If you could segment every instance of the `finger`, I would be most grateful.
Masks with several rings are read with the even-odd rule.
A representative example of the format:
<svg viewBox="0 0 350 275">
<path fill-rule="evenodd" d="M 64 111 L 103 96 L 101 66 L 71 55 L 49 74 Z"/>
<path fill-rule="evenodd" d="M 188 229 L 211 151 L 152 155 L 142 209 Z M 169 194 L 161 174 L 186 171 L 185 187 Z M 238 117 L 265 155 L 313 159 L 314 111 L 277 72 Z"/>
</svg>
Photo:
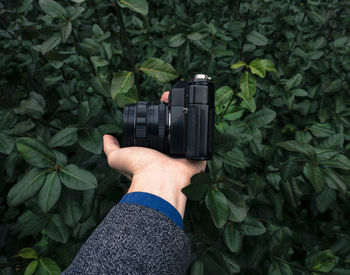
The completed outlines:
<svg viewBox="0 0 350 275">
<path fill-rule="evenodd" d="M 120 146 L 118 140 L 113 137 L 114 136 L 108 135 L 104 135 L 103 138 L 104 147 L 104 151 L 107 157 L 114 151 L 116 151 L 120 150 Z"/>
<path fill-rule="evenodd" d="M 169 103 L 168 102 L 169 91 L 167 91 L 163 93 L 161 97 L 161 102 Z"/>
</svg>

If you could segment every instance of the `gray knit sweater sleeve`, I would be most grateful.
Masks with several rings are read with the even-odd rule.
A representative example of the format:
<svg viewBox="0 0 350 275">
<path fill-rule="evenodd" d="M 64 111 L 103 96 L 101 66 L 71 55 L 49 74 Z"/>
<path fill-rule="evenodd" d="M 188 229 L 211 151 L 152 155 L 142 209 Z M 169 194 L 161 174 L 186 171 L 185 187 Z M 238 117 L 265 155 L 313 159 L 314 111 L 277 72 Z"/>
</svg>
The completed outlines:
<svg viewBox="0 0 350 275">
<path fill-rule="evenodd" d="M 106 217 L 90 236 L 86 242 L 81 248 L 73 262 L 63 273 L 64 275 L 73 274 L 184 274 L 189 256 L 189 242 L 187 237 L 183 230 L 164 214 L 151 208 L 135 204 L 119 204 L 114 206 Z"/>
</svg>

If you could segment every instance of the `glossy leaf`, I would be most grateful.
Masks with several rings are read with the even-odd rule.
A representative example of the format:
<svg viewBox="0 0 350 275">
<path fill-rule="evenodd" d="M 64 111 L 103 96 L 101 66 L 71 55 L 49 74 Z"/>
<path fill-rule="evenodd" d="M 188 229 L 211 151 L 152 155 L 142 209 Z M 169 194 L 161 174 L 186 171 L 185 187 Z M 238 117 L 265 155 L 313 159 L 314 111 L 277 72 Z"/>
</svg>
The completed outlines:
<svg viewBox="0 0 350 275">
<path fill-rule="evenodd" d="M 56 1 L 50 0 L 39 0 L 39 4 L 42 10 L 49 15 L 53 17 L 58 17 L 63 20 L 66 21 L 67 13 L 65 9 L 58 3 Z"/>
<path fill-rule="evenodd" d="M 1 133 L 0 134 L 0 153 L 7 154 L 11 153 L 15 145 L 15 139 L 8 135 Z"/>
<path fill-rule="evenodd" d="M 38 198 L 39 205 L 42 211 L 45 213 L 49 212 L 51 208 L 55 205 L 59 198 L 61 193 L 61 183 L 58 176 L 57 172 L 54 172 L 47 175 L 42 188 L 41 189 L 39 193 Z"/>
<path fill-rule="evenodd" d="M 35 195 L 41 188 L 43 184 L 47 171 L 43 169 L 33 168 L 25 174 L 10 190 L 7 196 L 7 200 L 9 205 L 14 207 L 19 205 L 26 201 Z"/>
<path fill-rule="evenodd" d="M 20 250 L 18 254 L 21 257 L 27 259 L 36 259 L 38 256 L 37 252 L 32 248 L 24 248 Z"/>
<path fill-rule="evenodd" d="M 118 4 L 123 8 L 127 8 L 135 12 L 139 13 L 143 15 L 147 15 L 148 13 L 148 5 L 146 0 L 117 0 Z"/>
<path fill-rule="evenodd" d="M 97 187 L 97 181 L 94 175 L 90 172 L 86 170 L 80 168 L 74 164 L 71 164 L 61 169 L 59 175 L 61 182 L 69 188 L 77 190 L 84 190 L 93 189 Z"/>
<path fill-rule="evenodd" d="M 36 139 L 32 138 L 20 138 L 16 140 L 17 149 L 24 159 L 31 165 L 43 168 L 50 167 L 54 167 L 56 164 L 56 157 L 53 151 L 40 141 Z"/>
<path fill-rule="evenodd" d="M 248 100 L 253 97 L 256 91 L 256 80 L 254 76 L 248 72 L 244 72 L 246 73 L 241 77 L 240 84 L 240 86 L 242 93 L 243 97 Z"/>
<path fill-rule="evenodd" d="M 241 227 L 241 229 L 240 229 L 243 234 L 247 236 L 257 236 L 262 234 L 265 233 L 266 230 L 263 224 L 258 220 L 250 216 L 249 216 L 242 222 Z"/>
<path fill-rule="evenodd" d="M 312 184 L 317 192 L 320 192 L 324 187 L 324 175 L 321 169 L 317 166 L 311 163 L 306 163 L 304 167 L 304 174 L 306 177 Z"/>
<path fill-rule="evenodd" d="M 216 227 L 220 228 L 223 227 L 227 220 L 229 214 L 229 210 L 227 200 L 224 194 L 217 189 L 212 189 L 207 193 L 205 202 L 207 207 L 210 212 L 213 221 Z"/>
<path fill-rule="evenodd" d="M 160 59 L 156 58 L 147 58 L 141 65 L 138 69 L 139 70 L 143 71 L 144 73 L 160 82 L 164 83 L 175 79 L 179 76 L 178 75 L 175 69 L 168 63 L 167 63 Z"/>
<path fill-rule="evenodd" d="M 94 128 L 90 129 L 86 129 L 80 130 L 78 132 L 78 139 L 80 146 L 91 153 L 100 154 L 102 153 L 102 136 L 98 129 Z"/>
<path fill-rule="evenodd" d="M 48 145 L 48 146 L 52 148 L 62 146 L 70 146 L 74 144 L 77 140 L 77 128 L 65 128 L 55 133 L 55 135 L 49 140 Z"/>
<path fill-rule="evenodd" d="M 62 243 L 66 243 L 69 237 L 69 230 L 68 228 L 64 223 L 60 215 L 56 214 L 54 214 L 54 215 L 50 217 L 48 225 L 46 229 L 46 233 L 50 239 Z"/>
<path fill-rule="evenodd" d="M 39 261 L 37 260 L 33 260 L 35 261 L 30 262 L 26 268 L 24 274 L 25 275 L 30 275 L 34 274 L 37 268 L 38 264 Z"/>
<path fill-rule="evenodd" d="M 40 258 L 39 265 L 38 274 L 49 275 L 58 275 L 61 273 L 61 269 L 59 267 L 52 259 L 47 257 L 42 257 L 44 258 Z"/>
<path fill-rule="evenodd" d="M 216 90 L 215 95 L 215 104 L 216 106 L 221 105 L 228 104 L 230 100 L 233 95 L 233 91 L 230 87 L 226 86 L 223 86 Z"/>
<path fill-rule="evenodd" d="M 118 98 L 120 94 L 124 94 L 128 92 L 134 83 L 134 77 L 132 72 L 122 71 L 115 74 L 112 80 L 111 89 L 111 95 L 113 99 Z"/>
</svg>

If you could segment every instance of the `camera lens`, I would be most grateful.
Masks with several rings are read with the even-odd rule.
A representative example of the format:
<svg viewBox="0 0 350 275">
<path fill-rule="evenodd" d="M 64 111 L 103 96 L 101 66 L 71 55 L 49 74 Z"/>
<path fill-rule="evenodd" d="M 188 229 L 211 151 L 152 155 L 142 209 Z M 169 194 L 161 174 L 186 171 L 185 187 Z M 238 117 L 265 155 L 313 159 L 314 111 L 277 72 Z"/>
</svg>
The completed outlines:
<svg viewBox="0 0 350 275">
<path fill-rule="evenodd" d="M 124 107 L 123 122 L 123 142 L 124 146 L 139 146 L 151 148 L 166 153 L 169 151 L 169 110 L 168 105 L 163 103 L 159 104 L 150 104 L 141 101 L 136 104 L 129 104 Z"/>
</svg>

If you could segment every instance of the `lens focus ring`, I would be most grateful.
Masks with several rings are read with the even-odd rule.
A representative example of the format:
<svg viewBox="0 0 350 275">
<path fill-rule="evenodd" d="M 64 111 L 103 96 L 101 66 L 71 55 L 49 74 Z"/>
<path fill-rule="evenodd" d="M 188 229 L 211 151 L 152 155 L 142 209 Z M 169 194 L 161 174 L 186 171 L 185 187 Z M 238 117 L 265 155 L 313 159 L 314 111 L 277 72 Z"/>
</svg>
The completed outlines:
<svg viewBox="0 0 350 275">
<path fill-rule="evenodd" d="M 146 122 L 147 114 L 147 102 L 138 102 L 137 107 L 136 113 L 135 130 L 135 145 L 138 146 L 146 146 L 147 126 L 147 120 Z"/>
</svg>

